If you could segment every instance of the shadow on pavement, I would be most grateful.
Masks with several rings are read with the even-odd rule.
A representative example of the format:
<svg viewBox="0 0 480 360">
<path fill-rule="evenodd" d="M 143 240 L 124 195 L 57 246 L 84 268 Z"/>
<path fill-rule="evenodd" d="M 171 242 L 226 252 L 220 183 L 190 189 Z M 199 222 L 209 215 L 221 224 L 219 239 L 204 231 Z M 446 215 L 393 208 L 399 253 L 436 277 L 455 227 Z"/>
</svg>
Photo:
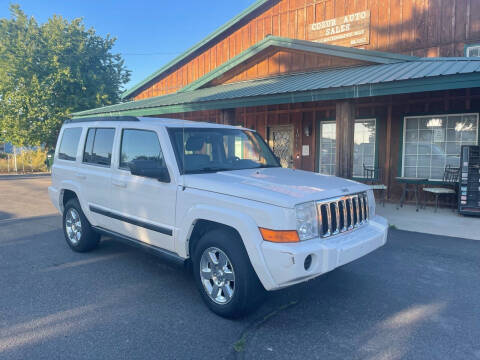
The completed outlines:
<svg viewBox="0 0 480 360">
<path fill-rule="evenodd" d="M 480 296 L 480 242 L 431 236 L 392 230 L 387 245 L 361 259 L 309 282 L 270 293 L 264 305 L 248 317 L 234 321 L 219 318 L 205 307 L 188 272 L 151 254 L 105 237 L 96 250 L 89 253 L 74 253 L 66 244 L 60 227 L 51 225 L 60 220 L 58 215 L 9 221 L 0 226 L 11 228 L 11 237 L 0 237 L 0 289 L 7 289 L 0 298 L 0 358 L 54 358 L 61 354 L 73 354 L 77 357 L 116 358 L 250 358 L 387 359 L 474 358 L 480 349 L 477 343 L 480 328 L 474 310 Z M 36 224 L 47 224 L 43 229 Z"/>
</svg>

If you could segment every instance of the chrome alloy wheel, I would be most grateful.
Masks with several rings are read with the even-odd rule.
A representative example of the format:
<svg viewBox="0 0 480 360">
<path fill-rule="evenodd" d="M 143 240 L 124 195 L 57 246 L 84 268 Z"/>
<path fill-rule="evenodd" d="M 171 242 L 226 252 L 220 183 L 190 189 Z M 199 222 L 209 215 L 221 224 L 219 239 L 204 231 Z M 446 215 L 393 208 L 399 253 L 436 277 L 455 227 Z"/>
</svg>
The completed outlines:
<svg viewBox="0 0 480 360">
<path fill-rule="evenodd" d="M 203 251 L 200 262 L 200 274 L 201 280 L 206 292 L 215 303 L 223 305 L 227 304 L 233 297 L 235 289 L 235 276 L 233 267 L 231 262 L 227 255 L 221 250 L 215 247 L 210 247 Z"/>
<path fill-rule="evenodd" d="M 73 245 L 77 245 L 81 238 L 82 234 L 82 225 L 81 221 L 80 216 L 76 209 L 70 208 L 66 214 L 65 225 L 65 229 L 69 240 Z"/>
</svg>

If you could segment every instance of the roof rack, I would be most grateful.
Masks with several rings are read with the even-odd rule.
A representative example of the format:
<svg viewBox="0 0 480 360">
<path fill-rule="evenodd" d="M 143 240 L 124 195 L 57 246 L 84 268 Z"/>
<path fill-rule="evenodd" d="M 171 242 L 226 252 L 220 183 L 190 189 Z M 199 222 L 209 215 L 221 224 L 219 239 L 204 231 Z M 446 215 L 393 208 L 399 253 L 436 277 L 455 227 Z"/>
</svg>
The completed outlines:
<svg viewBox="0 0 480 360">
<path fill-rule="evenodd" d="M 68 119 L 63 122 L 65 123 L 76 123 L 83 122 L 104 121 L 140 121 L 138 117 L 132 116 L 105 116 L 101 117 L 91 117 L 72 119 Z"/>
</svg>

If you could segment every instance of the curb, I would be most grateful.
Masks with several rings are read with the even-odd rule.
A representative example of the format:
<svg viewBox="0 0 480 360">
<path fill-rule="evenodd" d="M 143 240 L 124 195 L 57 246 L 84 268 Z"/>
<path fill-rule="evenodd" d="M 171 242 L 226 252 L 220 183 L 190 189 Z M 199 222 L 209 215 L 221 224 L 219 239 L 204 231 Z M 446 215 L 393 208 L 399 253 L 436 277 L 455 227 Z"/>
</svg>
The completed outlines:
<svg viewBox="0 0 480 360">
<path fill-rule="evenodd" d="M 4 174 L 0 174 L 0 180 L 20 179 L 24 179 L 42 177 L 47 177 L 51 176 L 51 173 L 35 173 L 31 174 L 14 174 L 10 175 Z"/>
</svg>

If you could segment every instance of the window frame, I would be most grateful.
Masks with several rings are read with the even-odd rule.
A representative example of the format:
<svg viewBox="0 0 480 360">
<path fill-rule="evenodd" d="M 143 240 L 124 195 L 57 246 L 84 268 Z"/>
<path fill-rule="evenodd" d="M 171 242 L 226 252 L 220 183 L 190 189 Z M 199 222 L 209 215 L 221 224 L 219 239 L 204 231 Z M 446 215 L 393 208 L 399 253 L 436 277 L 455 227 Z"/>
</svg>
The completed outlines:
<svg viewBox="0 0 480 360">
<path fill-rule="evenodd" d="M 318 121 L 317 142 L 317 150 L 318 158 L 316 162 L 317 170 L 318 173 L 322 175 L 329 176 L 335 176 L 336 165 L 336 147 L 335 150 L 335 155 L 334 172 L 333 174 L 324 174 L 320 172 L 321 166 L 321 152 L 320 154 L 321 148 L 321 128 L 322 124 L 335 124 L 335 133 L 336 131 L 336 119 L 323 119 L 325 120 L 320 120 Z M 335 134 L 335 143 L 337 139 Z"/>
<path fill-rule="evenodd" d="M 464 56 L 468 58 L 476 58 L 473 56 L 468 56 L 468 52 L 469 48 L 476 47 L 480 47 L 480 43 L 469 43 L 464 45 Z"/>
<path fill-rule="evenodd" d="M 168 172 L 168 168 L 166 164 L 165 154 L 163 150 L 159 135 L 156 131 L 151 129 L 137 128 L 121 128 L 120 131 L 121 135 L 120 136 L 118 150 L 118 163 L 116 164 L 117 169 L 125 171 L 130 172 L 130 169 L 127 167 L 122 167 L 121 164 L 122 147 L 123 143 L 123 139 L 124 131 L 127 130 L 142 131 L 154 133 L 157 137 L 158 142 L 160 149 L 161 152 L 164 159 L 165 165 L 166 166 Z"/>
<path fill-rule="evenodd" d="M 379 158 L 378 154 L 379 138 L 379 129 L 384 126 L 383 121 L 376 116 L 359 116 L 354 119 L 355 123 L 356 121 L 375 120 L 375 134 L 374 157 L 374 166 L 375 168 L 379 167 Z M 320 127 L 322 123 L 336 123 L 336 119 L 330 119 L 322 119 L 317 121 L 316 142 L 316 149 L 317 159 L 315 162 L 315 171 L 320 174 L 327 176 L 333 176 L 336 174 L 328 175 L 320 173 L 320 140 L 321 134 Z M 363 176 L 352 176 L 352 180 L 357 180 L 361 181 L 366 178 L 362 175 Z M 337 166 L 336 159 L 335 155 L 335 167 Z M 352 162 L 354 154 L 352 151 Z M 352 165 L 352 175 L 353 175 L 353 163 Z"/>
<path fill-rule="evenodd" d="M 406 130 L 407 118 L 426 118 L 450 116 L 461 116 L 472 115 L 476 116 L 477 120 L 476 139 L 476 145 L 480 144 L 480 112 L 444 112 L 446 113 L 438 112 L 440 113 L 427 114 L 423 113 L 418 115 L 413 114 L 403 115 L 402 119 L 402 123 L 401 130 L 402 131 L 400 144 L 399 159 L 398 170 L 402 177 L 404 177 L 405 171 L 405 146 Z M 438 179 L 428 178 L 428 181 L 425 183 L 441 183 L 444 179 Z"/>
<path fill-rule="evenodd" d="M 378 139 L 379 133 L 378 129 L 379 127 L 379 122 L 377 118 L 378 117 L 359 117 L 355 118 L 355 123 L 358 121 L 358 122 L 370 120 L 373 120 L 375 124 L 374 149 L 374 158 L 373 165 L 374 169 L 379 167 L 378 161 L 379 163 L 378 156 L 378 143 L 379 137 Z M 353 168 L 353 163 L 352 165 L 352 179 L 355 179 L 362 180 L 366 179 L 363 171 L 361 176 L 354 176 L 353 173 L 354 169 Z M 353 146 L 352 163 L 354 160 L 354 148 L 355 144 L 353 144 Z M 373 179 L 368 179 L 371 180 L 377 180 L 378 175 L 379 174 L 375 173 L 375 178 Z M 354 139 L 355 137 L 355 125 L 354 126 Z M 362 170 L 363 168 L 363 162 L 362 164 Z"/>
<path fill-rule="evenodd" d="M 58 151 L 56 155 L 56 159 L 64 161 L 76 162 L 78 158 L 78 153 L 80 146 L 82 138 L 84 128 L 80 126 L 73 126 L 71 127 L 67 127 L 62 130 L 61 136 L 60 143 L 58 147 Z M 75 155 L 73 159 L 68 159 L 60 157 L 60 152 L 66 131 L 73 129 L 80 129 L 80 133 L 76 147 L 76 151 Z"/>
<path fill-rule="evenodd" d="M 84 143 L 82 155 L 81 160 L 82 160 L 82 164 L 100 167 L 107 168 L 112 168 L 114 157 L 115 139 L 117 132 L 117 128 L 115 127 L 97 127 L 93 126 L 95 127 L 86 127 L 86 131 L 84 139 Z M 88 134 L 90 129 L 94 129 L 95 130 L 95 134 L 93 139 L 92 148 L 92 153 L 95 144 L 96 134 L 96 130 L 99 129 L 103 129 L 114 130 L 114 133 L 112 145 L 112 154 L 110 160 L 110 164 L 108 165 L 89 162 L 85 161 L 84 159 L 86 144 L 87 146 Z"/>
</svg>

